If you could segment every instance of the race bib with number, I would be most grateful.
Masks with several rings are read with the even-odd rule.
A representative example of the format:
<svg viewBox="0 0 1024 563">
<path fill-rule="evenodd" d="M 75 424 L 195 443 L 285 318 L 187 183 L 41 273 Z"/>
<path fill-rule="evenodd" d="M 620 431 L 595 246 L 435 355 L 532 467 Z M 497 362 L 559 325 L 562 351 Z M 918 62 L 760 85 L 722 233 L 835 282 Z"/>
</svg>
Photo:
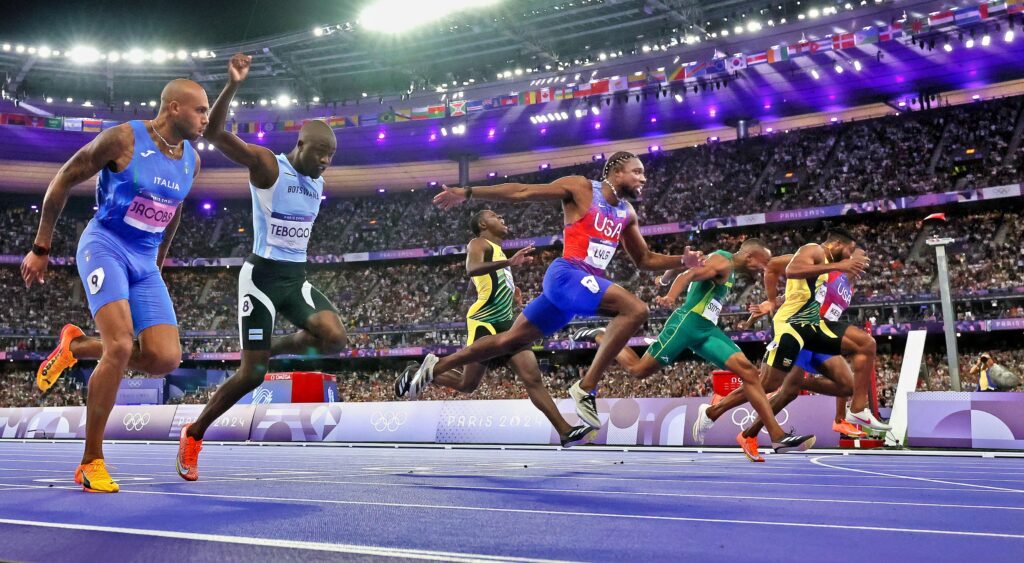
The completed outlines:
<svg viewBox="0 0 1024 563">
<path fill-rule="evenodd" d="M 827 293 L 828 288 L 826 284 L 821 284 L 817 289 L 815 295 L 815 299 L 819 304 L 823 304 L 825 300 Z"/>
<path fill-rule="evenodd" d="M 156 233 L 162 233 L 173 219 L 177 210 L 177 202 L 144 193 L 137 194 L 127 208 L 124 218 L 125 224 L 147 232 Z"/>
<path fill-rule="evenodd" d="M 702 316 L 714 324 L 717 324 L 722 308 L 722 304 L 719 300 L 712 299 L 706 306 L 702 314 Z"/>
<path fill-rule="evenodd" d="M 845 310 L 837 304 L 833 303 L 828 308 L 823 316 L 825 320 L 833 321 L 837 321 Z"/>
<path fill-rule="evenodd" d="M 614 255 L 616 247 L 598 239 L 591 239 L 587 251 L 587 257 L 584 263 L 603 270 L 606 269 Z"/>
<path fill-rule="evenodd" d="M 267 245 L 305 251 L 308 245 L 315 217 L 288 215 L 275 212 L 269 217 L 267 235 Z"/>
</svg>

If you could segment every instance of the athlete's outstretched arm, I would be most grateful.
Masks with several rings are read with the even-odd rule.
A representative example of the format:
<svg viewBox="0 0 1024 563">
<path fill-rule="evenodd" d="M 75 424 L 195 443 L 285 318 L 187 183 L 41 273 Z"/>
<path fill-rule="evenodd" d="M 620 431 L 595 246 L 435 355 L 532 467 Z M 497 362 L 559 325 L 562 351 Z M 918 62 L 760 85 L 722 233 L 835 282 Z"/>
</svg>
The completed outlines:
<svg viewBox="0 0 1024 563">
<path fill-rule="evenodd" d="M 34 243 L 48 252 L 52 243 L 53 231 L 74 186 L 92 177 L 131 148 L 133 141 L 132 130 L 128 123 L 104 131 L 82 148 L 62 166 L 47 188 L 42 205 L 40 221 Z M 28 288 L 35 282 L 43 283 L 49 256 L 29 252 L 22 262 L 21 270 L 22 278 Z"/>
<path fill-rule="evenodd" d="M 838 271 L 855 276 L 859 276 L 870 262 L 865 255 L 858 255 L 853 258 L 830 263 L 826 260 L 825 251 L 820 244 L 808 244 L 799 249 L 785 270 L 786 277 L 792 279 L 811 279 L 833 271 Z"/>
<path fill-rule="evenodd" d="M 231 102 L 241 83 L 247 76 L 252 57 L 236 53 L 229 62 L 229 79 L 210 111 L 208 124 L 203 135 L 206 139 L 214 144 L 220 152 L 233 161 L 249 169 L 251 182 L 258 188 L 270 188 L 275 182 L 279 173 L 276 156 L 267 148 L 245 142 L 235 134 L 225 129 L 226 122 Z"/>
<path fill-rule="evenodd" d="M 640 232 L 635 212 L 630 207 L 630 219 L 621 236 L 621 241 L 627 253 L 638 268 L 644 270 L 669 270 L 679 268 L 680 266 L 693 267 L 699 263 L 700 254 L 692 251 L 682 255 L 668 255 L 652 252 Z"/>
<path fill-rule="evenodd" d="M 730 260 L 719 254 L 713 254 L 701 265 L 690 269 L 677 277 L 673 282 L 668 293 L 664 296 L 656 299 L 657 303 L 668 308 L 672 308 L 679 297 L 693 281 L 703 281 L 719 277 L 731 267 Z"/>
<path fill-rule="evenodd" d="M 484 187 L 471 187 L 463 188 L 442 186 L 442 192 L 433 197 L 433 204 L 443 209 L 451 209 L 472 198 L 489 201 L 511 202 L 556 201 L 570 202 L 576 200 L 584 193 L 590 193 L 591 182 L 582 176 L 568 176 L 556 180 L 549 184 L 531 184 L 507 183 Z"/>
<path fill-rule="evenodd" d="M 533 261 L 533 257 L 528 255 L 535 249 L 532 245 L 522 249 L 517 252 L 510 258 L 506 260 L 487 262 L 484 261 L 484 255 L 487 243 L 482 238 L 475 238 L 468 244 L 467 251 L 466 271 L 468 277 L 474 277 L 491 273 L 502 269 L 506 267 L 515 267 L 525 263 L 529 263 Z"/>
</svg>

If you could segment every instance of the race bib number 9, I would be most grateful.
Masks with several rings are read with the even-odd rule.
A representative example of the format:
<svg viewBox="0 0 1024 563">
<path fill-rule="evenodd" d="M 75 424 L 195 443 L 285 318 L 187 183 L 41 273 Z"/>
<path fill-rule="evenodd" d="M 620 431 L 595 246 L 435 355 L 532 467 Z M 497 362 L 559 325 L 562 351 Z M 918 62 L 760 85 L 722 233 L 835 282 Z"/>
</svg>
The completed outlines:
<svg viewBox="0 0 1024 563">
<path fill-rule="evenodd" d="M 711 322 L 717 325 L 722 308 L 721 302 L 713 299 L 708 303 L 703 312 L 702 316 Z"/>
<path fill-rule="evenodd" d="M 295 216 L 273 213 L 269 220 L 267 238 L 267 244 L 273 246 L 305 251 L 308 245 L 315 217 Z"/>
<path fill-rule="evenodd" d="M 591 239 L 588 247 L 587 256 L 585 263 L 603 270 L 606 269 L 614 255 L 616 247 L 596 239 Z"/>
<path fill-rule="evenodd" d="M 162 233 L 173 219 L 177 210 L 177 203 L 172 200 L 160 199 L 145 193 L 139 193 L 130 203 L 123 219 L 126 224 L 144 231 L 154 233 Z"/>
</svg>

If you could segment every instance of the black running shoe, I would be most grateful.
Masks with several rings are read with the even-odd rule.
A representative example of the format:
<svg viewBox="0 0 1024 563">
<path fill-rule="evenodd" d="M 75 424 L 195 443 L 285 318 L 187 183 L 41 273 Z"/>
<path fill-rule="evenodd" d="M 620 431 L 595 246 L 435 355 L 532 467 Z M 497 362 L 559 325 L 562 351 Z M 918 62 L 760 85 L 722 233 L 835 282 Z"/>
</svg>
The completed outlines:
<svg viewBox="0 0 1024 563">
<path fill-rule="evenodd" d="M 577 331 L 570 336 L 570 340 L 577 342 L 596 342 L 596 336 L 605 332 L 606 328 L 584 328 Z"/>
<path fill-rule="evenodd" d="M 394 389 L 396 397 L 401 398 L 405 397 L 409 390 L 411 382 L 417 373 L 420 365 L 416 362 L 408 362 L 401 375 L 395 380 Z"/>
<path fill-rule="evenodd" d="M 581 444 L 593 437 L 592 435 L 596 430 L 586 425 L 581 425 L 572 428 L 566 435 L 560 437 L 562 448 L 568 448 L 574 445 Z"/>
<path fill-rule="evenodd" d="M 795 435 L 792 433 L 787 433 L 781 440 L 772 442 L 775 453 L 779 453 L 802 452 L 812 447 L 815 443 L 815 439 L 814 435 Z"/>
</svg>

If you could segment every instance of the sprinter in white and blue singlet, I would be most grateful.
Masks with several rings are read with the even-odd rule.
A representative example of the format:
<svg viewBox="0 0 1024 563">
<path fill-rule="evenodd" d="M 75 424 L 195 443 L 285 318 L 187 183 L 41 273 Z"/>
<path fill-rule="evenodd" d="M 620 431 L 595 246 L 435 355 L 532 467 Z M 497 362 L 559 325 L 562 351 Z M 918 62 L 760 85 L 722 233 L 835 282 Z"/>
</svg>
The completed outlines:
<svg viewBox="0 0 1024 563">
<path fill-rule="evenodd" d="M 176 369 L 182 359 L 176 318 L 170 296 L 161 275 L 161 267 L 181 217 L 178 211 L 200 169 L 199 157 L 189 143 L 200 137 L 207 123 L 208 100 L 205 91 L 195 82 L 178 78 L 165 85 L 157 117 L 150 121 L 131 121 L 103 131 L 65 163 L 47 189 L 34 246 L 22 261 L 22 275 L 27 287 L 44 281 L 53 230 L 73 186 L 97 174 L 97 212 L 80 237 L 76 258 L 77 266 L 100 338 L 87 337 L 76 325 L 64 325 L 57 346 L 37 370 L 37 386 L 46 393 L 61 375 L 81 359 L 100 359 L 88 382 L 85 450 L 74 479 L 88 492 L 117 492 L 119 488 L 106 469 L 102 447 L 105 428 L 124 372 L 128 368 L 159 377 Z"/>
<path fill-rule="evenodd" d="M 210 123 L 205 135 L 225 156 L 248 169 L 253 208 L 254 245 L 240 272 L 238 290 L 238 319 L 242 352 L 239 370 L 222 384 L 194 423 L 185 425 L 181 430 L 177 466 L 179 476 L 190 481 L 198 480 L 198 458 L 205 430 L 241 398 L 264 382 L 271 356 L 288 354 L 302 356 L 338 353 L 347 346 L 347 336 L 338 312 L 326 297 L 306 279 L 307 248 L 314 222 L 318 214 L 324 187 L 323 173 L 329 166 L 336 150 L 337 141 L 333 131 L 323 120 L 309 120 L 301 127 L 296 146 L 287 154 L 276 155 L 267 148 L 247 143 L 224 128 L 230 104 L 240 84 L 247 76 L 252 58 L 238 53 L 228 63 L 229 80 L 210 111 Z M 272 339 L 275 320 L 279 314 L 301 329 L 291 335 Z"/>
<path fill-rule="evenodd" d="M 560 178 L 546 185 L 509 183 L 477 188 L 445 188 L 434 199 L 434 204 L 444 209 L 452 208 L 474 197 L 481 200 L 509 202 L 560 201 L 564 216 L 564 255 L 550 264 L 543 281 L 543 293 L 530 303 L 508 331 L 482 338 L 457 353 L 440 359 L 432 354 L 426 356 L 421 366 L 409 366 L 395 385 L 399 395 L 413 398 L 432 380 L 434 372 L 441 373 L 472 363 L 485 361 L 517 350 L 542 337 L 552 335 L 576 317 L 602 313 L 613 317 L 591 365 L 583 379 L 569 388 L 580 419 L 591 427 L 600 428 L 596 399 L 598 384 L 604 372 L 628 340 L 648 320 L 648 307 L 629 291 L 605 278 L 604 274 L 620 242 L 638 269 L 660 271 L 698 264 L 698 254 L 666 255 L 652 252 L 641 234 L 635 210 L 629 201 L 640 197 L 645 180 L 643 163 L 633 154 L 621 150 L 607 159 L 600 182 L 576 175 Z"/>
</svg>

